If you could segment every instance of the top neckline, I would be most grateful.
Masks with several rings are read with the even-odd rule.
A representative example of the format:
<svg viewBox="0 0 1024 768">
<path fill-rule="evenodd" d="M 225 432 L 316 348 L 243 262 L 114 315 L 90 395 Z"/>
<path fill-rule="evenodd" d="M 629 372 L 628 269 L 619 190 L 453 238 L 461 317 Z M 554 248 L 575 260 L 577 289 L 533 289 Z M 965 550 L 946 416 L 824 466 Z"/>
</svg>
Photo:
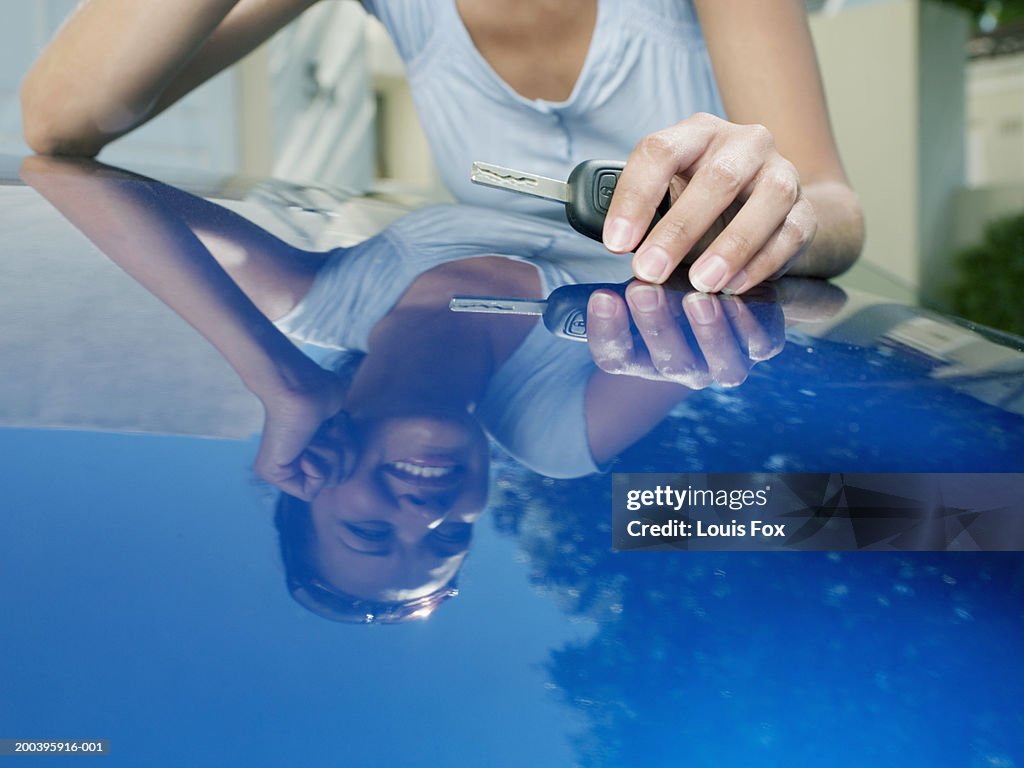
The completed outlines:
<svg viewBox="0 0 1024 768">
<path fill-rule="evenodd" d="M 446 6 L 454 17 L 452 26 L 460 42 L 467 50 L 474 63 L 504 94 L 518 103 L 543 112 L 565 109 L 574 105 L 582 98 L 581 94 L 591 78 L 595 63 L 596 51 L 601 49 L 599 37 L 603 32 L 606 4 L 601 0 L 597 0 L 597 9 L 594 27 L 584 61 L 569 96 L 563 101 L 553 101 L 539 98 L 531 99 L 524 96 L 516 90 L 496 71 L 479 50 L 473 40 L 459 12 L 456 0 L 449 0 Z"/>
</svg>

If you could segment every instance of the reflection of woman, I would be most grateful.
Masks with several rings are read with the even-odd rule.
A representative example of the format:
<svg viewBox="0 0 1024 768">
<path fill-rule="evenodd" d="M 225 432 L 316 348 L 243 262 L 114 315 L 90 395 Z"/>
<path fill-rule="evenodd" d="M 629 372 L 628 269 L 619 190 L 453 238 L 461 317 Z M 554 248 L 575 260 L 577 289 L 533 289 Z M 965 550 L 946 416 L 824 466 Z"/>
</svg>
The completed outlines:
<svg viewBox="0 0 1024 768">
<path fill-rule="evenodd" d="M 585 279 L 609 281 L 623 278 L 624 266 L 596 245 L 546 223 L 449 206 L 415 212 L 364 244 L 323 254 L 297 250 L 230 212 L 171 188 L 106 168 L 30 158 L 22 174 L 129 273 L 180 314 L 215 345 L 265 407 L 266 419 L 256 469 L 286 493 L 277 512 L 290 587 L 297 599 L 323 615 L 350 620 L 394 620 L 427 613 L 448 595 L 465 556 L 474 524 L 486 502 L 488 452 L 485 430 L 526 464 L 555 477 L 589 474 L 647 431 L 687 392 L 676 383 L 610 375 L 593 367 L 587 347 L 554 339 L 534 317 L 466 316 L 447 309 L 452 294 L 541 297 L 558 286 Z M 292 345 L 270 319 L 296 338 L 327 348 L 356 351 L 342 378 L 326 371 Z M 561 251 L 563 235 L 575 250 Z"/>
</svg>

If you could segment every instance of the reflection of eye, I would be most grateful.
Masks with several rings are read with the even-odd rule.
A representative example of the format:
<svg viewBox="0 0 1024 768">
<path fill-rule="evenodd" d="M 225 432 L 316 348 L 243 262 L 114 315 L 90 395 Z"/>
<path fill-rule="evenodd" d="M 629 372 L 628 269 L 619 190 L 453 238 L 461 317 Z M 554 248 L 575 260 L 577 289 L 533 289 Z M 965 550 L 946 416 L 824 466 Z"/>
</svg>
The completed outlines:
<svg viewBox="0 0 1024 768">
<path fill-rule="evenodd" d="M 472 525 L 468 523 L 447 523 L 440 526 L 432 532 L 432 535 L 439 543 L 451 545 L 467 545 L 472 535 Z"/>
<path fill-rule="evenodd" d="M 359 538 L 374 543 L 386 541 L 392 536 L 392 526 L 386 523 L 374 523 L 374 522 L 354 524 L 347 521 L 344 525 L 349 531 Z"/>
</svg>

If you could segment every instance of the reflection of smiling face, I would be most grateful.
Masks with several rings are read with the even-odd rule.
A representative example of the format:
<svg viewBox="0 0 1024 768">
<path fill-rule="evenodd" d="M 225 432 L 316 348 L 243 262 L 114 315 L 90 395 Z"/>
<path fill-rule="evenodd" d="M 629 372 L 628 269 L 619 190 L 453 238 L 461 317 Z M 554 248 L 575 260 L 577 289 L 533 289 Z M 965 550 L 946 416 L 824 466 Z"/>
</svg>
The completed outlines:
<svg viewBox="0 0 1024 768">
<path fill-rule="evenodd" d="M 313 554 L 320 577 L 339 591 L 360 598 L 390 601 L 405 601 L 433 593 L 451 581 L 465 557 L 475 522 L 487 501 L 488 444 L 481 430 L 471 418 L 414 417 L 389 417 L 364 424 L 354 469 L 340 484 L 323 489 L 311 505 L 316 535 Z"/>
</svg>

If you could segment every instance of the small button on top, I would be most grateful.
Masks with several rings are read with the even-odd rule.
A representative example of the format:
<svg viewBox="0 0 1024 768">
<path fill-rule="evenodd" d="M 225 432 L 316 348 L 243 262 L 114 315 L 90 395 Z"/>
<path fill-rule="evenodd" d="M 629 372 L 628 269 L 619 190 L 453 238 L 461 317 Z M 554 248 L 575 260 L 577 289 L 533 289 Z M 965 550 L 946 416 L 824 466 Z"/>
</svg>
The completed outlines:
<svg viewBox="0 0 1024 768">
<path fill-rule="evenodd" d="M 599 174 L 597 181 L 594 187 L 594 204 L 596 208 L 602 212 L 607 212 L 614 192 L 618 177 L 618 173 L 607 171 Z"/>
</svg>

